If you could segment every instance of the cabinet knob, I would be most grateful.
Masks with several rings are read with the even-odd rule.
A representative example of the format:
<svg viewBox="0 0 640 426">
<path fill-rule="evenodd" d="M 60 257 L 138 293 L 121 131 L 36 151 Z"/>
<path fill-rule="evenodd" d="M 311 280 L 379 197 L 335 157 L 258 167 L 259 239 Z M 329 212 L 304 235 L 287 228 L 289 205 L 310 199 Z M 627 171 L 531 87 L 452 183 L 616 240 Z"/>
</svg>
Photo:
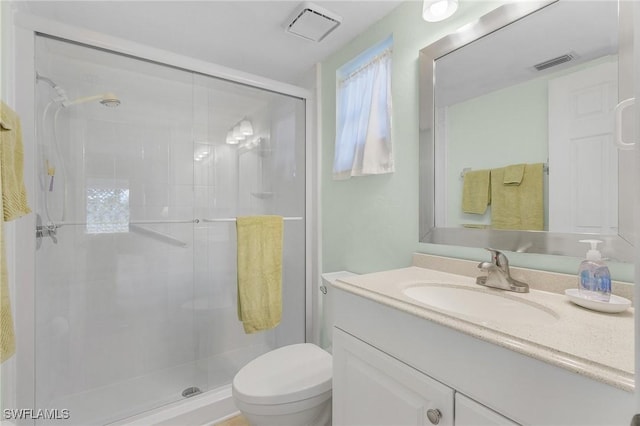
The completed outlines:
<svg viewBox="0 0 640 426">
<path fill-rule="evenodd" d="M 432 424 L 437 425 L 440 421 L 442 417 L 442 412 L 438 409 L 428 409 L 426 415 L 427 413 L 427 417 Z"/>
</svg>

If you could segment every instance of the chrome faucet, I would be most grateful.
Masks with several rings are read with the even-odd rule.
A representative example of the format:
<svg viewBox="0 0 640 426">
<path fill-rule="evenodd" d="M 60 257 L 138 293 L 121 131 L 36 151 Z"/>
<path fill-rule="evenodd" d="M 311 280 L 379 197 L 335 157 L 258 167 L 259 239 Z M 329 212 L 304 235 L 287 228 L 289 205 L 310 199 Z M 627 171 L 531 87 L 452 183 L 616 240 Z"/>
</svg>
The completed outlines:
<svg viewBox="0 0 640 426">
<path fill-rule="evenodd" d="M 509 265 L 507 257 L 501 252 L 497 250 L 489 248 L 485 248 L 490 252 L 492 257 L 491 262 L 481 262 L 477 267 L 486 271 L 488 275 L 477 277 L 476 282 L 477 284 L 489 287 L 522 293 L 529 293 L 529 285 L 514 279 L 510 275 Z"/>
</svg>

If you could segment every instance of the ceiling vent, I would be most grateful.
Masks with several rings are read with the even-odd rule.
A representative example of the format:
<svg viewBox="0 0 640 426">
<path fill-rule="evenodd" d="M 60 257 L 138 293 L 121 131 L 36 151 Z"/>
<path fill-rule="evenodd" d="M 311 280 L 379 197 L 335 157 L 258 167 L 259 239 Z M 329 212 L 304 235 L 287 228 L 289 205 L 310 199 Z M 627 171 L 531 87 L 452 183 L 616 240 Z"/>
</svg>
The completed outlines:
<svg viewBox="0 0 640 426">
<path fill-rule="evenodd" d="M 300 6 L 290 18 L 285 26 L 287 32 L 306 39 L 317 42 L 321 41 L 331 32 L 340 25 L 342 18 L 334 13 L 327 10 L 319 6 L 309 2 L 304 2 Z"/>
<path fill-rule="evenodd" d="M 549 60 L 539 63 L 533 66 L 539 71 L 541 71 L 570 61 L 575 59 L 575 55 L 570 53 L 571 54 L 565 54 Z"/>
</svg>

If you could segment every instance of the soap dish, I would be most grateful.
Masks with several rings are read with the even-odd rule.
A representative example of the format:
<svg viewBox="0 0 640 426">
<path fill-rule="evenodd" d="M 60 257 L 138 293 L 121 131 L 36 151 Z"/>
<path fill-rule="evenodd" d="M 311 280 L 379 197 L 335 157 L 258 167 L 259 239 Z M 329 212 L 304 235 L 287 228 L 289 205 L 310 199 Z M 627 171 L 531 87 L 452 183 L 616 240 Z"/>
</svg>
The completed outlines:
<svg viewBox="0 0 640 426">
<path fill-rule="evenodd" d="M 631 301 L 625 298 L 611 294 L 609 302 L 588 299 L 581 296 L 578 289 L 566 289 L 565 294 L 569 299 L 572 302 L 585 308 L 597 311 L 609 313 L 616 313 L 623 312 L 631 306 Z"/>
</svg>

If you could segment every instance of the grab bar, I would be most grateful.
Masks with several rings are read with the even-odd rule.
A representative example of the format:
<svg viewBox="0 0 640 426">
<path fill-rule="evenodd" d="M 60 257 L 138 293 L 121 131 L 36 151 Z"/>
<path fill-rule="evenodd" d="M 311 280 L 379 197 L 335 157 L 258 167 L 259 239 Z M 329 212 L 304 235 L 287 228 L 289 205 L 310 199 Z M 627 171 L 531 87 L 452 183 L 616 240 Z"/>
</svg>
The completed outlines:
<svg viewBox="0 0 640 426">
<path fill-rule="evenodd" d="M 187 243 L 167 234 L 154 230 L 131 223 L 129 225 L 129 230 L 140 235 L 145 236 L 152 239 L 172 245 L 180 247 L 187 247 Z"/>
</svg>

